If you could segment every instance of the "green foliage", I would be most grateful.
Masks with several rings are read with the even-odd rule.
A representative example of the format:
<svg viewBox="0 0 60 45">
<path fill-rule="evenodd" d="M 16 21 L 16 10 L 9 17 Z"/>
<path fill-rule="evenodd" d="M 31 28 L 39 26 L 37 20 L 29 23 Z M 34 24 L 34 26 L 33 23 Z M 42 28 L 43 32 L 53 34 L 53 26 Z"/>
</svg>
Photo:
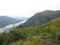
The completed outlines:
<svg viewBox="0 0 60 45">
<path fill-rule="evenodd" d="M 32 26 L 27 26 L 27 27 L 16 27 L 16 28 L 11 29 L 11 31 L 7 32 L 0 33 L 0 45 L 9 45 L 10 44 L 12 45 L 13 42 L 19 41 L 21 45 L 22 44 L 22 45 L 35 45 L 35 43 L 37 43 L 39 40 L 42 40 L 42 39 L 54 39 L 58 43 L 60 42 L 60 18 L 55 19 L 47 23 L 42 25 L 32 25 Z M 16 43 L 13 43 L 16 44 Z M 27 42 L 29 42 L 27 43 Z M 19 44 L 17 43 L 19 45 Z M 20 40 L 20 41 L 19 40 Z M 22 42 L 21 42 L 22 41 Z"/>
<path fill-rule="evenodd" d="M 42 33 L 41 36 L 42 39 L 49 39 L 53 36 L 51 34 L 44 32 L 46 33 Z"/>
</svg>

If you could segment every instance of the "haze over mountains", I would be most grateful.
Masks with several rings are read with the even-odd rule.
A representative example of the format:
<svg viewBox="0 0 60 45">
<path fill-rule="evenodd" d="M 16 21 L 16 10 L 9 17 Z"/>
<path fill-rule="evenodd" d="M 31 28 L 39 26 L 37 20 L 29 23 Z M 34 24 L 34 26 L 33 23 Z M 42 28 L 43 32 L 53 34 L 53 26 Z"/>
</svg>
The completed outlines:
<svg viewBox="0 0 60 45">
<path fill-rule="evenodd" d="M 60 17 L 60 10 L 54 11 L 50 10 L 46 10 L 42 12 L 38 12 L 30 18 L 29 19 L 24 17 L 17 18 L 13 18 L 5 16 L 0 16 L 0 27 L 3 27 L 10 24 L 14 24 L 22 21 L 28 19 L 25 23 L 21 24 L 21 26 L 28 26 L 32 25 L 43 24 L 48 22 L 53 19 Z"/>
<path fill-rule="evenodd" d="M 10 24 L 14 24 L 22 21 L 26 19 L 19 18 L 21 19 L 17 19 L 5 16 L 0 16 L 0 27 L 2 27 L 6 26 Z"/>
<path fill-rule="evenodd" d="M 60 10 L 54 11 L 50 10 L 46 10 L 46 11 L 36 13 L 35 15 L 30 18 L 23 24 L 21 25 L 26 26 L 39 24 L 43 24 L 48 22 L 53 19 L 60 17 Z"/>
</svg>

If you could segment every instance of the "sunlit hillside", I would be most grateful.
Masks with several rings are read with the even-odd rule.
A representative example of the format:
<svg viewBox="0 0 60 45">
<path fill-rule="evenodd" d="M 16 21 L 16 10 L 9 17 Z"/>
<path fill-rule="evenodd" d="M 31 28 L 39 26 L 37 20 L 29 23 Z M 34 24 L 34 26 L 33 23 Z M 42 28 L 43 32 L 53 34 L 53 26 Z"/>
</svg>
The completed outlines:
<svg viewBox="0 0 60 45">
<path fill-rule="evenodd" d="M 49 41 L 53 42 L 50 44 L 53 45 L 51 44 L 56 44 L 56 45 L 60 44 L 59 41 L 60 43 L 60 17 L 55 19 L 54 19 L 49 22 L 45 24 L 40 26 L 40 25 L 31 26 L 27 27 L 22 27 L 24 28 L 20 27 L 19 30 L 20 31 L 26 32 L 27 35 L 28 33 L 27 38 L 28 39 L 23 40 L 19 39 L 18 41 L 16 40 L 17 41 L 9 44 L 10 45 L 38 45 L 38 42 L 40 45 L 40 41 L 50 39 L 52 39 Z M 17 29 L 16 32 L 18 29 L 17 27 Z M 51 41 L 53 40 L 54 42 Z M 47 41 L 47 43 L 48 43 L 48 42 Z M 44 44 L 44 43 L 43 42 L 43 44 Z"/>
</svg>

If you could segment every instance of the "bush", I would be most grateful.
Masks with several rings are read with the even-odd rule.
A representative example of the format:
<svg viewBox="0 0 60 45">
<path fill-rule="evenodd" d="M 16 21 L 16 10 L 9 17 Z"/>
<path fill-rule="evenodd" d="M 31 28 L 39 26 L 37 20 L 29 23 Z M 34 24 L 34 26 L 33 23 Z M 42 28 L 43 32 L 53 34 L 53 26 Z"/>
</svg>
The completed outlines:
<svg viewBox="0 0 60 45">
<path fill-rule="evenodd" d="M 52 37 L 52 35 L 48 33 L 44 32 L 46 33 L 41 33 L 41 35 L 40 35 L 42 39 L 48 39 Z"/>
</svg>

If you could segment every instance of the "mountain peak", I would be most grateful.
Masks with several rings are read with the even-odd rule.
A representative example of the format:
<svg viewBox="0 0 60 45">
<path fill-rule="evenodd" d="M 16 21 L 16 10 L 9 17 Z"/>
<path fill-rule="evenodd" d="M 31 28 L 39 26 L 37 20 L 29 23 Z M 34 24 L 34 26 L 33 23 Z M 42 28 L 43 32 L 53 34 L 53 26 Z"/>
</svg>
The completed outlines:
<svg viewBox="0 0 60 45">
<path fill-rule="evenodd" d="M 28 25 L 26 26 L 38 24 L 43 24 L 48 22 L 53 19 L 60 17 L 60 11 L 58 11 L 46 10 L 47 11 L 39 12 L 37 13 L 26 21 L 23 25 Z"/>
</svg>

